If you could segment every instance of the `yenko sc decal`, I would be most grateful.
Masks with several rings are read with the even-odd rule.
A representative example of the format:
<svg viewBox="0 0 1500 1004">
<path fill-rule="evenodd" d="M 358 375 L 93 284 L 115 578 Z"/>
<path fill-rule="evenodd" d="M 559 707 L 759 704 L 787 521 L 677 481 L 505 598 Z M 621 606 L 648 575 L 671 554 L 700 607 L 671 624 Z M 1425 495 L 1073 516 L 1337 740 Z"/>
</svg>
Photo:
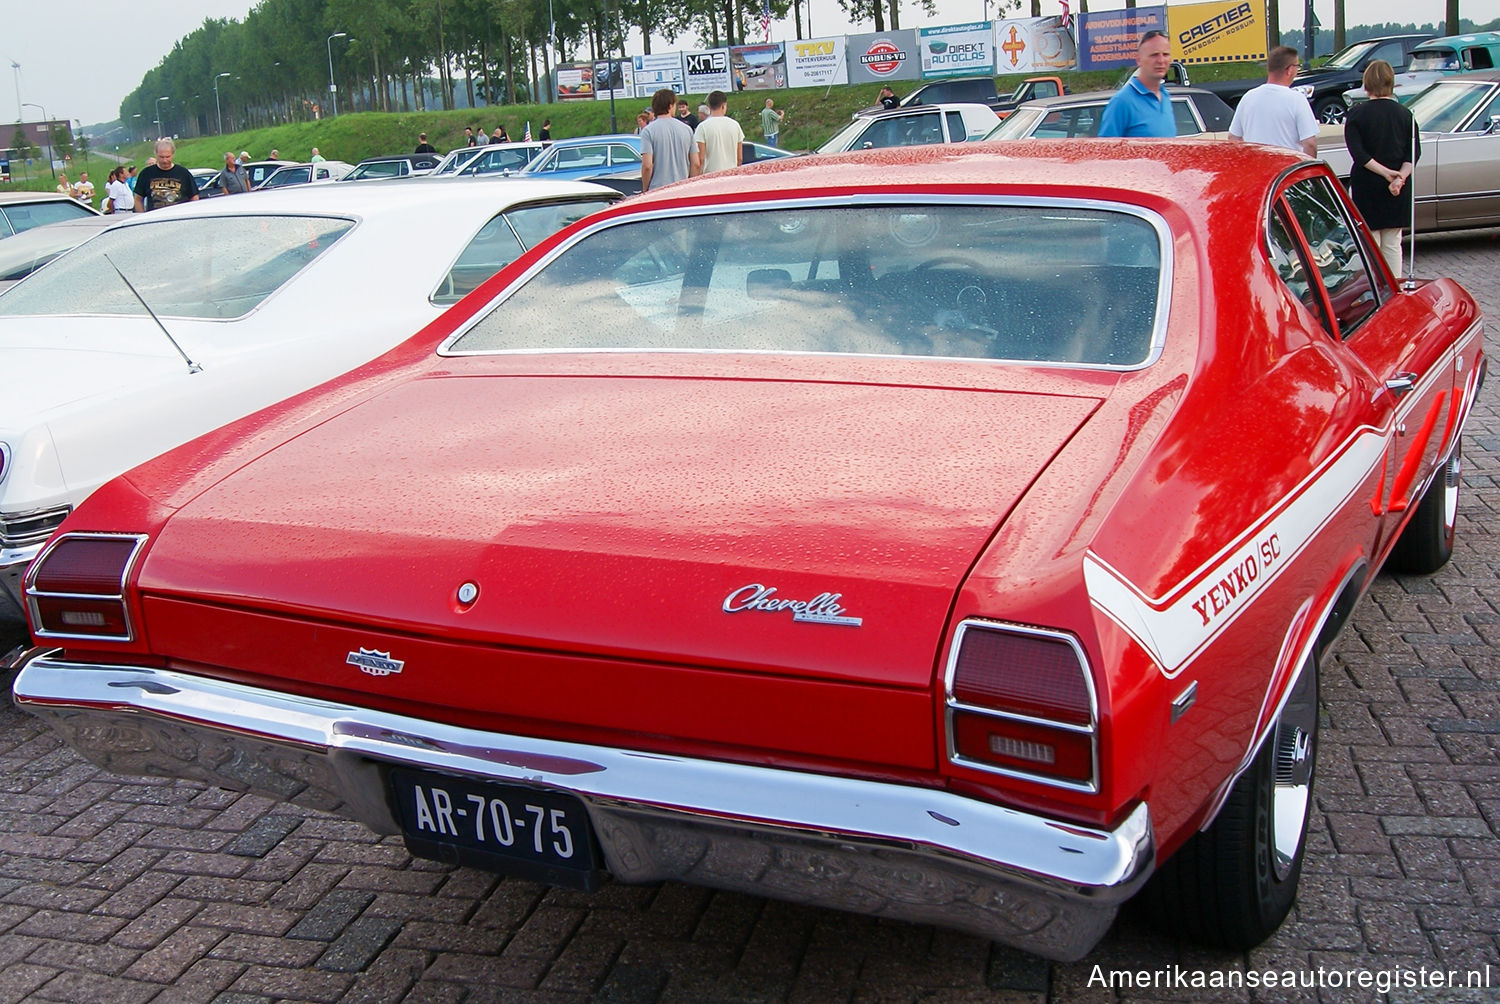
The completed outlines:
<svg viewBox="0 0 1500 1004">
<path fill-rule="evenodd" d="M 1310 542 L 1382 463 L 1387 438 L 1371 429 L 1355 436 L 1342 453 L 1296 489 L 1215 558 L 1159 598 L 1148 597 L 1096 553 L 1089 551 L 1084 560 L 1085 584 L 1094 605 L 1128 632 L 1152 655 L 1166 677 L 1173 677 L 1252 603 Z"/>
<path fill-rule="evenodd" d="M 382 652 L 372 649 L 360 648 L 357 652 L 353 651 L 348 653 L 345 663 L 359 667 L 365 673 L 380 677 L 401 673 L 405 661 L 392 659 L 390 652 Z"/>
<path fill-rule="evenodd" d="M 843 594 L 825 592 L 807 601 L 775 598 L 776 588 L 754 583 L 735 589 L 723 600 L 722 609 L 727 613 L 753 611 L 773 613 L 790 610 L 794 621 L 818 624 L 860 627 L 863 618 L 844 616 L 845 608 L 838 602 Z"/>
</svg>

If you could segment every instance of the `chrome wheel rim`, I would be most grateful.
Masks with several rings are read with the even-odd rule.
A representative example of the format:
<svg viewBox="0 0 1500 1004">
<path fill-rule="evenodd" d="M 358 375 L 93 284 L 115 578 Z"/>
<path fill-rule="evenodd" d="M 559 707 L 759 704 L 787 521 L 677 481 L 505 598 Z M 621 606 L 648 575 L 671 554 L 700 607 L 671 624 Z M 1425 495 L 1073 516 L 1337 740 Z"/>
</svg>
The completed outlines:
<svg viewBox="0 0 1500 1004">
<path fill-rule="evenodd" d="M 1451 535 L 1456 522 L 1461 474 L 1461 457 L 1456 453 L 1446 466 L 1443 475 L 1444 479 L 1443 514 L 1445 532 Z"/>
<path fill-rule="evenodd" d="M 1316 704 L 1315 665 L 1310 662 L 1304 666 L 1278 719 L 1274 738 L 1273 785 L 1271 812 L 1271 836 L 1273 868 L 1277 881 L 1284 881 L 1291 871 L 1302 845 L 1309 808 L 1318 712 Z"/>
</svg>

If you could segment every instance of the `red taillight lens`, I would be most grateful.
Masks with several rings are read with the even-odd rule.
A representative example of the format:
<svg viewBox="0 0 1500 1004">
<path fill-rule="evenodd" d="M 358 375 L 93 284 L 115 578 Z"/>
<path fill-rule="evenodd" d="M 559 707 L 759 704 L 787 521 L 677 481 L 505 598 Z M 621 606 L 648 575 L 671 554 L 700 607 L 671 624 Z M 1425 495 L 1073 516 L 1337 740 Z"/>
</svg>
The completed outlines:
<svg viewBox="0 0 1500 1004">
<path fill-rule="evenodd" d="M 137 535 L 97 534 L 67 534 L 53 542 L 36 558 L 26 574 L 25 589 L 32 629 L 39 638 L 90 638 L 130 640 L 132 635 L 124 594 L 125 580 L 145 538 Z"/>
<path fill-rule="evenodd" d="M 995 630 L 965 630 L 958 646 L 958 668 L 953 683 L 953 697 L 957 702 L 1081 725 L 1090 724 L 1093 704 L 1078 655 L 1071 645 L 1057 638 L 1007 633 Z"/>
<path fill-rule="evenodd" d="M 1091 681 L 1081 648 L 1070 636 L 1055 632 L 979 622 L 962 623 L 949 662 L 946 699 L 950 757 L 956 764 L 1086 790 L 1096 790 L 1096 709 Z"/>
</svg>

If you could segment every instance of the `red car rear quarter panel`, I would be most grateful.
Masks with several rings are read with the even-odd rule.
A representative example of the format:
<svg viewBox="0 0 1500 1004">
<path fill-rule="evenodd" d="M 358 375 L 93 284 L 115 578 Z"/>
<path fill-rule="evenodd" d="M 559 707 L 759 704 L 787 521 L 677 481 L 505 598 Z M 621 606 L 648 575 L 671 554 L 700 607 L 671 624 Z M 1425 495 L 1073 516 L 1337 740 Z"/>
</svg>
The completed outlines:
<svg viewBox="0 0 1500 1004">
<path fill-rule="evenodd" d="M 189 502 L 165 527 L 145 560 L 138 583 L 147 595 L 182 595 L 317 619 L 371 624 L 372 630 L 809 678 L 929 690 L 954 592 L 1001 517 L 1098 403 L 1091 396 L 784 381 L 489 376 L 414 380 L 322 424 Z M 790 611 L 724 610 L 729 594 L 754 583 L 797 601 L 830 592 L 860 627 L 798 622 Z M 253 656 L 217 643 L 215 633 L 175 632 L 165 650 L 189 662 L 253 670 Z M 626 726 L 632 717 L 608 695 L 553 679 L 551 708 L 530 713 L 567 719 L 581 700 Z M 453 669 L 460 698 L 486 692 L 490 678 Z M 344 648 L 334 664 L 354 686 L 380 687 L 343 663 Z M 479 585 L 479 599 L 467 607 L 454 598 L 466 580 Z M 299 665 L 286 673 L 325 683 L 321 670 Z"/>
</svg>

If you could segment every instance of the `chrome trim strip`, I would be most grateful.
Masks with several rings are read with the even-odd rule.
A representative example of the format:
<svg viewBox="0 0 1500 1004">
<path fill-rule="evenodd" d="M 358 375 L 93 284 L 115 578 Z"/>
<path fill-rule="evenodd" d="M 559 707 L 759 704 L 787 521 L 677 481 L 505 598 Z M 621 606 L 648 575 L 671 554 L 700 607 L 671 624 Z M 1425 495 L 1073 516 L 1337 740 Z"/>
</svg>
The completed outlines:
<svg viewBox="0 0 1500 1004">
<path fill-rule="evenodd" d="M 72 505 L 65 504 L 32 510 L 5 512 L 0 512 L 0 547 L 6 550 L 40 546 L 52 535 L 72 510 Z M 8 529 L 13 525 L 41 520 L 45 525 L 39 529 L 20 532 Z"/>
<path fill-rule="evenodd" d="M 1098 729 L 1099 719 L 1097 694 L 1089 660 L 1078 640 L 1070 633 L 1005 622 L 968 618 L 959 624 L 950 647 L 944 674 L 944 737 L 947 758 L 953 764 L 987 773 L 1023 780 L 1061 789 L 1097 794 L 1101 782 Z M 1003 711 L 970 706 L 956 700 L 952 694 L 958 656 L 965 634 L 971 628 L 1064 641 L 1073 650 L 1084 678 L 1089 697 L 1089 724 L 1085 727 Z M 1065 731 L 1091 734 L 1091 781 L 1087 783 L 1071 782 L 1059 778 L 972 760 L 959 754 L 956 748 L 953 716 L 955 711 L 969 711 L 1000 718 L 1033 723 Z"/>
<path fill-rule="evenodd" d="M 566 244 L 553 249 L 445 338 L 436 351 L 439 357 L 550 354 L 596 354 L 755 355 L 896 359 L 920 361 L 967 362 L 976 364 L 1126 372 L 1142 371 L 1157 362 L 1164 350 L 1175 267 L 1173 234 L 1163 217 L 1141 206 L 1101 199 L 1048 199 L 1032 196 L 964 196 L 915 191 L 875 195 L 869 193 L 784 200 L 751 198 L 708 206 L 672 206 L 597 222 L 580 231 Z M 1081 209 L 1114 212 L 1136 217 L 1152 227 L 1158 238 L 1161 262 L 1149 354 L 1141 363 L 1127 365 L 1081 364 L 1043 361 L 854 353 L 825 353 L 765 350 L 669 349 L 515 349 L 466 352 L 453 350 L 453 344 L 550 264 L 581 241 L 603 229 L 636 222 L 733 213 L 891 205 L 923 205 L 994 206 L 1051 209 Z M 775 193 L 748 193 L 752 195 L 770 195 Z"/>
<path fill-rule="evenodd" d="M 146 534 L 92 532 L 63 533 L 50 541 L 29 565 L 23 580 L 23 594 L 34 637 L 38 639 L 119 642 L 132 642 L 136 640 L 136 634 L 125 595 L 125 586 L 140 556 L 147 538 Z M 37 590 L 35 586 L 35 578 L 47 555 L 63 541 L 79 539 L 133 539 L 135 543 L 122 569 L 117 592 L 109 594 L 67 593 Z M 47 631 L 41 628 L 41 617 L 35 601 L 35 597 L 56 598 L 84 598 L 120 602 L 126 635 L 81 634 Z"/>
<path fill-rule="evenodd" d="M 0 442 L 0 484 L 3 484 L 11 468 L 11 448 L 4 442 Z"/>
<path fill-rule="evenodd" d="M 188 778 L 339 810 L 385 833 L 400 832 L 381 779 L 385 766 L 402 765 L 569 792 L 585 801 L 610 872 L 625 881 L 672 879 L 968 930 L 1054 958 L 1077 959 L 1104 935 L 1119 903 L 1137 891 L 1154 868 L 1155 844 L 1149 808 L 1139 803 L 1113 831 L 1073 825 L 945 790 L 474 730 L 164 670 L 65 661 L 41 656 L 28 663 L 13 684 L 16 703 L 45 719 L 78 750 L 109 770 Z"/>
</svg>

